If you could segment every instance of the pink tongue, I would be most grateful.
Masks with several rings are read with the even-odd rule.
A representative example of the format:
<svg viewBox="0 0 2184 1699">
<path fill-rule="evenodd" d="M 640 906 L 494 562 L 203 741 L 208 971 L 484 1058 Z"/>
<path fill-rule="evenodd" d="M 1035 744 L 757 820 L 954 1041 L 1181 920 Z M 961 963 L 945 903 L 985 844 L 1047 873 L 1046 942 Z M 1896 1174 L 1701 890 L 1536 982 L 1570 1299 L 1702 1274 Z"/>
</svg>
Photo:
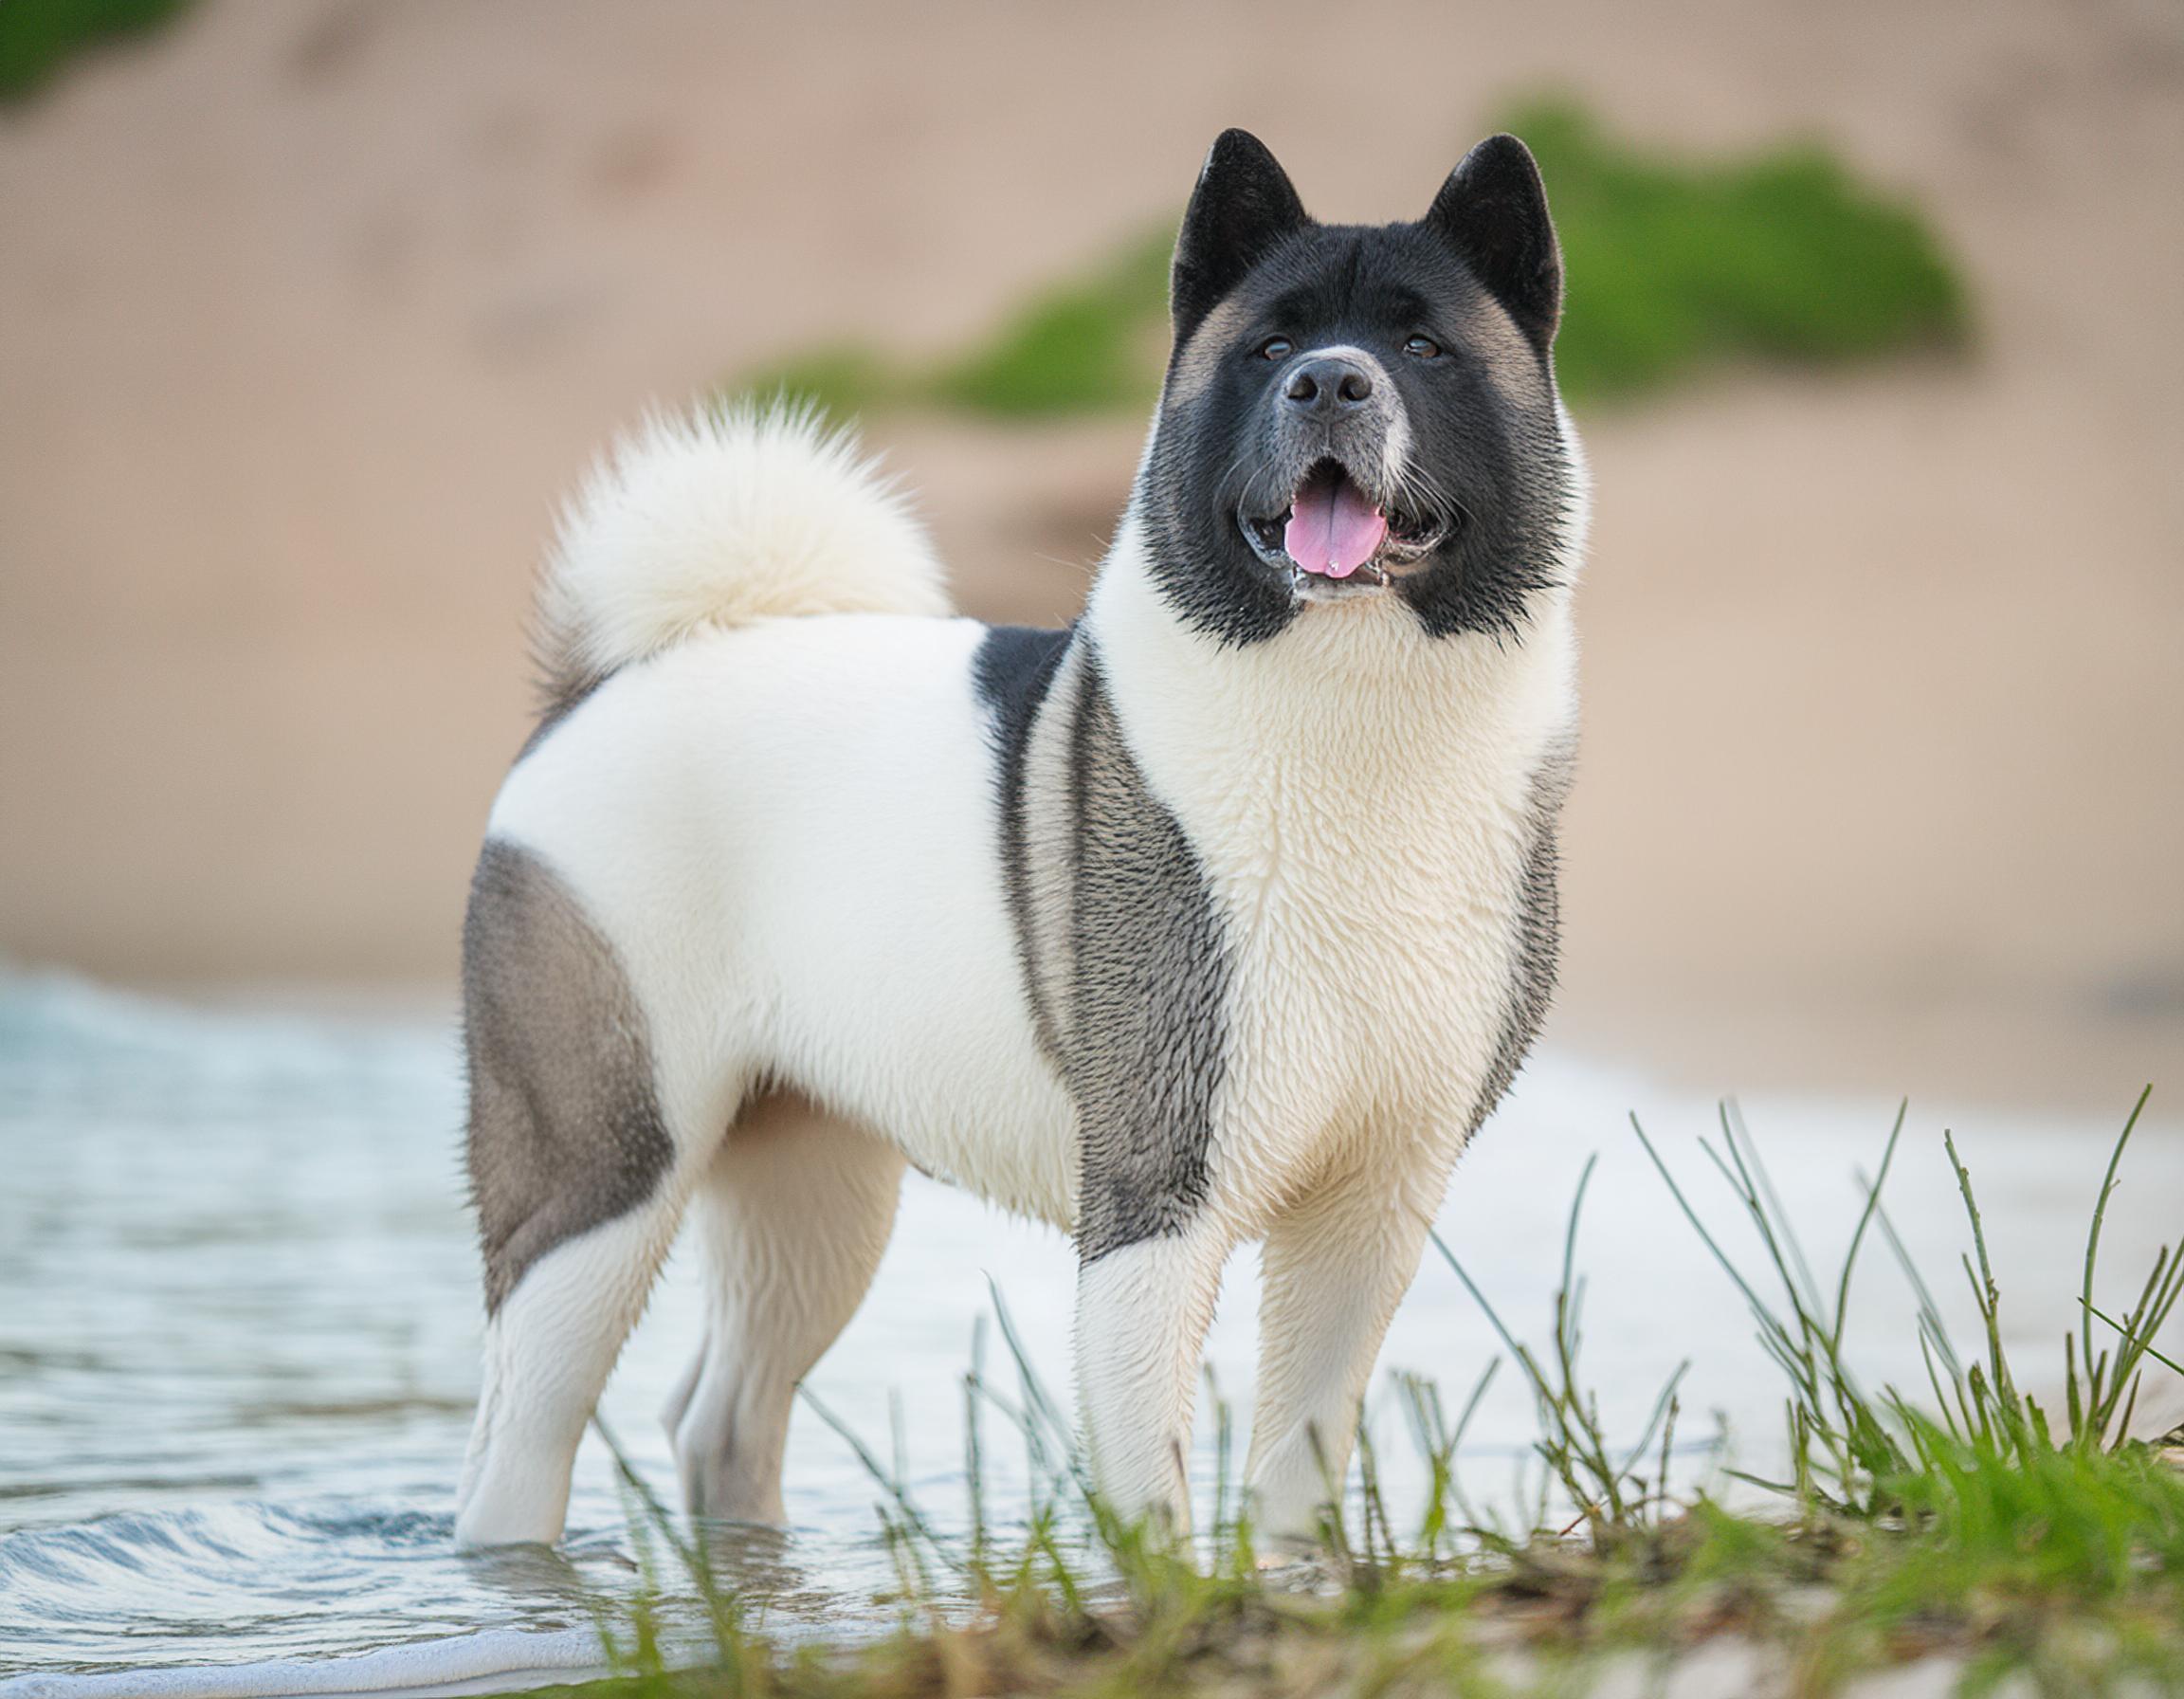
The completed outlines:
<svg viewBox="0 0 2184 1699">
<path fill-rule="evenodd" d="M 1284 532 L 1284 547 L 1291 559 L 1307 571 L 1338 579 L 1348 576 L 1374 555 L 1386 536 L 1388 522 L 1348 478 L 1315 479 L 1297 494 Z"/>
</svg>

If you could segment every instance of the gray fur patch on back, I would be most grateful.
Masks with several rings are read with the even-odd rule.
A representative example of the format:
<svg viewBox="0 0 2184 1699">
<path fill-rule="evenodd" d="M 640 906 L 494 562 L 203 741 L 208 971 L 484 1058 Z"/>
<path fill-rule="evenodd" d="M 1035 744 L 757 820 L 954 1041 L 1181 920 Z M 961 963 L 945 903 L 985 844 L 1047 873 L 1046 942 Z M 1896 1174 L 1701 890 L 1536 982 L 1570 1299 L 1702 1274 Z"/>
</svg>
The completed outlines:
<svg viewBox="0 0 2184 1699">
<path fill-rule="evenodd" d="M 1215 909 L 1194 852 L 1172 813 L 1151 795 L 1125 745 L 1094 655 L 1086 653 L 1068 743 L 1071 888 L 1065 1072 L 1080 1111 L 1083 1145 L 1078 1244 L 1085 1262 L 1145 1238 L 1180 1232 L 1204 1201 L 1214 1102 L 1224 1072 L 1228 960 Z"/>
<path fill-rule="evenodd" d="M 531 1264 L 554 1247 L 632 1209 L 650 1195 L 671 1164 L 674 1145 L 661 1117 L 644 1017 L 611 947 L 547 864 L 518 845 L 489 839 L 474 874 L 464 936 L 464 1035 L 470 1096 L 466 1164 L 481 1233 L 487 1313 L 496 1313 Z"/>
<path fill-rule="evenodd" d="M 1520 876 L 1517 895 L 1515 945 L 1507 1001 L 1497 1049 L 1465 1133 L 1468 1140 L 1509 1088 L 1544 1020 L 1553 997 L 1558 963 L 1559 931 L 1557 875 L 1559 813 L 1571 784 L 1575 751 L 1574 738 L 1566 737 L 1550 745 L 1532 779 L 1529 803 L 1530 841 Z"/>
</svg>

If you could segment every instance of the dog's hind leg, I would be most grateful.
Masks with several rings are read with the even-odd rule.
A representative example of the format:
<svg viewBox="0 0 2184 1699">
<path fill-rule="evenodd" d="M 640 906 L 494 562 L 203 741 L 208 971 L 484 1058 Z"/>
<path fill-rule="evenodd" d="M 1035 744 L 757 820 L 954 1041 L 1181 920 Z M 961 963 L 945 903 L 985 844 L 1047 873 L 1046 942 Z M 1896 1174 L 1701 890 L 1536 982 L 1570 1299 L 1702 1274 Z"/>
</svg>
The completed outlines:
<svg viewBox="0 0 2184 1699">
<path fill-rule="evenodd" d="M 563 1531 L 573 1457 L 601 1390 L 674 1237 L 688 1190 L 729 1119 L 734 1084 L 687 1095 L 679 1127 L 664 1105 L 645 1016 L 611 948 L 549 866 L 520 847 L 490 841 L 478 867 L 464 935 L 464 1027 L 470 1079 L 469 1167 L 483 1251 L 487 1321 L 482 1388 L 462 1485 L 455 1534 L 464 1546 L 555 1541 Z"/>
<path fill-rule="evenodd" d="M 464 1468 L 456 1525 L 457 1543 L 465 1547 L 556 1541 L 563 1529 L 575 1454 L 614 1361 L 636 1321 L 673 1237 L 684 1195 L 662 1196 L 549 1251 L 529 1270 L 488 1323 L 482 1389 Z"/>
<path fill-rule="evenodd" d="M 838 1336 L 864 1296 L 892 1232 L 904 1160 L 894 1148 L 792 1094 L 758 1099 L 736 1123 L 698 1185 L 697 1205 L 707 1269 L 708 1336 L 699 1360 L 665 1413 L 688 1507 L 695 1516 L 783 1524 L 782 1466 L 795 1387 Z"/>
</svg>

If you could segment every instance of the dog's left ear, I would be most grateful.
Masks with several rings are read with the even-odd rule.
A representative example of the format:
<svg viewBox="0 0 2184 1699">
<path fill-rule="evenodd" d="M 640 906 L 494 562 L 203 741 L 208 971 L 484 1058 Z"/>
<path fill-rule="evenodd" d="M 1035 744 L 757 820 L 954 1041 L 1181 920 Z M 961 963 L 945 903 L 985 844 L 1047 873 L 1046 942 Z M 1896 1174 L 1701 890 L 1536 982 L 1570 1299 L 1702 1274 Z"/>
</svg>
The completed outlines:
<svg viewBox="0 0 2184 1699">
<path fill-rule="evenodd" d="M 1171 301 L 1176 343 L 1179 347 L 1205 316 L 1280 240 L 1311 223 L 1286 174 L 1265 144 L 1246 130 L 1231 128 L 1218 137 L 1206 160 L 1180 229 L 1172 273 Z"/>
<path fill-rule="evenodd" d="M 1558 323 L 1563 293 L 1561 259 L 1540 174 L 1530 150 L 1514 136 L 1502 133 L 1478 143 L 1454 170 L 1436 197 L 1424 224 L 1443 234 L 1540 350 L 1550 346 Z"/>
</svg>

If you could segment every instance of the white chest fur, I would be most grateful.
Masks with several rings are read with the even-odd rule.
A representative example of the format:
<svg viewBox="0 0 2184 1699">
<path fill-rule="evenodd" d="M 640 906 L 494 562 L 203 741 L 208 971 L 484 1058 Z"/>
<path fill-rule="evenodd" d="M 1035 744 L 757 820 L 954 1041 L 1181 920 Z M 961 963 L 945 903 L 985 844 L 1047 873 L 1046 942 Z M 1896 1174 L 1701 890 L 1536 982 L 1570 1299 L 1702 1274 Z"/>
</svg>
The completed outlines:
<svg viewBox="0 0 2184 1699">
<path fill-rule="evenodd" d="M 1470 635 L 1433 639 L 1393 597 L 1313 608 L 1276 639 L 1227 648 L 1182 627 L 1148 577 L 1126 523 L 1087 615 L 1124 735 L 1152 792 L 1184 826 L 1222 914 L 1232 956 L 1226 1079 L 1212 1154 L 1222 1194 L 1247 1218 L 1386 1138 L 1452 1149 L 1469 1124 L 1503 1037 L 1519 958 L 1525 868 L 1538 835 L 1538 777 L 1567 748 L 1575 712 L 1574 639 L 1565 599 L 1548 600 L 1519 640 Z"/>
</svg>

